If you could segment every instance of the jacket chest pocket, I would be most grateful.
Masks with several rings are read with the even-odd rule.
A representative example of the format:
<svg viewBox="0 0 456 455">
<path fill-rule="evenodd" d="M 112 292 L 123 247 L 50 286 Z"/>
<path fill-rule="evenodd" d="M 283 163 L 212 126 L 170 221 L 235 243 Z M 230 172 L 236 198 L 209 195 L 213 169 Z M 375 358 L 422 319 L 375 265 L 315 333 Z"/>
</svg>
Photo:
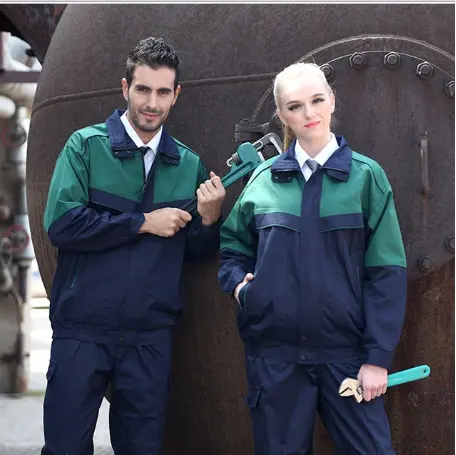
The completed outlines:
<svg viewBox="0 0 456 455">
<path fill-rule="evenodd" d="M 330 257 L 339 254 L 353 256 L 357 256 L 364 255 L 367 239 L 367 231 L 362 213 L 353 213 L 351 214 L 344 214 L 325 217 L 320 218 L 320 232 L 324 245 L 326 254 Z"/>
<path fill-rule="evenodd" d="M 297 266 L 296 260 L 298 256 L 294 253 L 298 251 L 300 230 L 299 224 L 300 218 L 293 215 L 281 213 L 255 215 L 255 219 L 256 229 L 258 233 L 258 245 L 256 270 L 260 269 L 263 263 L 269 268 L 279 269 L 286 270 L 291 266 Z"/>
</svg>

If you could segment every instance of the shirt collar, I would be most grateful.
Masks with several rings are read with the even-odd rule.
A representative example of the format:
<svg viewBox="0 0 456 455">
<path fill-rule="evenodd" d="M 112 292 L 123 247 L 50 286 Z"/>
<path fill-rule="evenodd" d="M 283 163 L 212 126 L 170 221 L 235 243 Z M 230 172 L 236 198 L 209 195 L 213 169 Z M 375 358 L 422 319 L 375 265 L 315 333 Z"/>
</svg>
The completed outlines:
<svg viewBox="0 0 456 455">
<path fill-rule="evenodd" d="M 144 146 L 148 147 L 152 150 L 155 155 L 156 153 L 161 139 L 163 127 L 161 126 L 159 130 L 155 136 L 145 145 L 137 133 L 131 125 L 127 117 L 127 111 L 125 111 L 120 118 L 128 135 L 132 140 L 138 148 L 144 147 Z"/>
<path fill-rule="evenodd" d="M 339 147 L 337 140 L 334 134 L 330 132 L 331 138 L 327 145 L 313 158 L 310 157 L 301 146 L 298 140 L 296 140 L 295 149 L 295 156 L 301 168 L 301 170 L 308 159 L 313 159 L 316 161 L 322 166 L 326 163 L 331 156 Z"/>
</svg>

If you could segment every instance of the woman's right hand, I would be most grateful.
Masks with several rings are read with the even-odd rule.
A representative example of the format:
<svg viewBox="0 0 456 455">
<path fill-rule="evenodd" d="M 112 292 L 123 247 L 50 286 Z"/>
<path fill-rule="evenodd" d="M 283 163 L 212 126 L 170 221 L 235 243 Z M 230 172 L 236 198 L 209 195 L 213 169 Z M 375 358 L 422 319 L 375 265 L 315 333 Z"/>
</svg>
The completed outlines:
<svg viewBox="0 0 456 455">
<path fill-rule="evenodd" d="M 251 273 L 247 273 L 245 277 L 244 276 L 244 280 L 237 285 L 234 292 L 234 296 L 238 303 L 239 304 L 240 304 L 239 297 L 239 293 L 242 288 L 243 287 L 250 281 L 254 279 L 254 275 Z"/>
</svg>

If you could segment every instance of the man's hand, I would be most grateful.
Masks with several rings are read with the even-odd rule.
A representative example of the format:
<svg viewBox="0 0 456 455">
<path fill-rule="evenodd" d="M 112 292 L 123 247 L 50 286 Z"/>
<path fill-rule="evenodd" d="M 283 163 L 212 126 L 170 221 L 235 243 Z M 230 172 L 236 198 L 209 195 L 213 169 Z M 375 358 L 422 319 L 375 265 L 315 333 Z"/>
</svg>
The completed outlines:
<svg viewBox="0 0 456 455">
<path fill-rule="evenodd" d="M 197 210 L 202 218 L 202 224 L 207 226 L 215 223 L 220 218 L 221 212 L 221 207 L 226 193 L 220 178 L 214 172 L 210 172 L 210 179 L 201 184 L 196 193 L 198 201 Z"/>
<path fill-rule="evenodd" d="M 252 273 L 248 273 L 244 278 L 244 280 L 237 285 L 234 292 L 234 296 L 238 303 L 240 304 L 239 299 L 239 293 L 242 287 L 243 287 L 250 281 L 254 279 L 254 275 Z"/>
<path fill-rule="evenodd" d="M 187 223 L 191 221 L 192 217 L 188 212 L 175 208 L 166 207 L 166 208 L 158 209 L 144 214 L 145 220 L 138 233 L 148 233 L 163 237 L 173 237 L 180 229 L 185 227 Z"/>
<path fill-rule="evenodd" d="M 387 380 L 388 373 L 387 369 L 373 365 L 365 364 L 361 366 L 361 367 L 357 376 L 358 382 L 359 380 L 363 389 L 363 398 L 365 401 L 369 401 L 374 398 L 379 397 L 386 392 L 387 388 L 388 378 Z"/>
</svg>

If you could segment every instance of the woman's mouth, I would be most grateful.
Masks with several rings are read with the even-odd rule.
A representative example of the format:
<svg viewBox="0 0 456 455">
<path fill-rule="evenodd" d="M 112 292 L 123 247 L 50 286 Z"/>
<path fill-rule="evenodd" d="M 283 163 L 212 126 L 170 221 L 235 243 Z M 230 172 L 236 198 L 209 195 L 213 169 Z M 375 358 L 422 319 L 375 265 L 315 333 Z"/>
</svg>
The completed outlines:
<svg viewBox="0 0 456 455">
<path fill-rule="evenodd" d="M 303 125 L 307 128 L 313 128 L 319 125 L 321 123 L 318 121 L 316 122 L 311 122 L 307 124 Z"/>
</svg>

